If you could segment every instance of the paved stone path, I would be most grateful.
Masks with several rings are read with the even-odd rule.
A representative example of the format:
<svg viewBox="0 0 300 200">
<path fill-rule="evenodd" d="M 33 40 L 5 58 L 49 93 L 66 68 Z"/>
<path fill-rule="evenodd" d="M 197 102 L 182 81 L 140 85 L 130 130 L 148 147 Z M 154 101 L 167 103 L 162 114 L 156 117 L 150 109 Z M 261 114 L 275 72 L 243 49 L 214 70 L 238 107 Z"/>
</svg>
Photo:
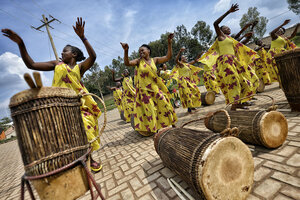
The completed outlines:
<svg viewBox="0 0 300 200">
<path fill-rule="evenodd" d="M 95 175 L 96 182 L 101 185 L 102 191 L 105 197 L 110 200 L 124 199 L 129 200 L 133 199 L 146 200 L 163 200 L 168 199 L 177 200 L 179 198 L 169 185 L 166 178 L 171 177 L 190 193 L 194 196 L 194 192 L 176 175 L 162 164 L 161 160 L 155 151 L 152 137 L 143 137 L 131 129 L 130 125 L 121 121 L 117 109 L 108 112 L 108 124 L 102 136 L 102 148 L 93 155 L 97 159 L 101 158 L 103 165 L 103 170 Z M 291 112 L 283 92 L 278 88 L 278 84 L 274 84 L 266 87 L 264 94 L 268 94 L 274 97 L 279 108 L 278 111 L 282 112 L 288 120 L 289 130 L 287 139 L 283 145 L 276 149 L 272 150 L 257 146 L 252 145 L 248 145 L 253 155 L 255 166 L 254 181 L 253 190 L 247 200 L 268 199 L 282 200 L 295 199 L 300 199 L 300 112 Z M 20 191 L 20 178 L 24 172 L 21 157 L 16 140 L 8 143 L 0 145 L 0 178 L 1 182 L 0 187 L 0 199 L 19 199 Z M 175 109 L 179 119 L 178 125 L 190 120 L 203 116 L 208 112 L 217 110 L 225 107 L 224 98 L 221 94 L 216 100 L 214 105 L 200 108 L 193 114 L 186 114 L 186 109 L 181 108 Z M 263 109 L 270 106 L 270 99 L 263 97 L 256 97 L 260 100 L 255 101 L 255 105 L 250 109 Z M 189 126 L 199 129 L 205 130 L 203 123 L 200 123 Z M 90 195 L 88 191 L 80 200 L 90 199 Z M 25 198 L 30 199 L 27 191 Z"/>
</svg>

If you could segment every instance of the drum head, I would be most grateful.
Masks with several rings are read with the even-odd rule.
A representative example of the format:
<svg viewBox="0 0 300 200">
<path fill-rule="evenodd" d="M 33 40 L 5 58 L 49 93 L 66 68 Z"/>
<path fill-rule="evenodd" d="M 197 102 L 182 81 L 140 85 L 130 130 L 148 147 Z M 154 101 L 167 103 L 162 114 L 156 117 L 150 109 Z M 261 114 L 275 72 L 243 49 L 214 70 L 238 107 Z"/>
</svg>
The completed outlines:
<svg viewBox="0 0 300 200">
<path fill-rule="evenodd" d="M 286 119 L 282 113 L 275 111 L 270 111 L 272 112 L 268 112 L 263 115 L 260 123 L 260 127 L 261 137 L 263 142 L 265 146 L 271 148 L 275 148 L 281 145 L 282 145 L 286 138 L 288 133 L 288 124 Z"/>
<path fill-rule="evenodd" d="M 246 198 L 251 191 L 253 182 L 254 168 L 254 164 L 252 156 L 250 151 L 248 147 L 241 141 L 237 138 L 233 137 L 226 137 L 216 141 L 211 144 L 205 151 L 202 157 L 201 162 L 199 166 L 198 177 L 201 177 L 200 183 L 201 187 L 206 199 L 237 199 L 241 200 Z"/>
<path fill-rule="evenodd" d="M 208 105 L 212 105 L 214 103 L 215 99 L 215 93 L 212 91 L 208 91 L 205 97 L 205 100 Z"/>
</svg>

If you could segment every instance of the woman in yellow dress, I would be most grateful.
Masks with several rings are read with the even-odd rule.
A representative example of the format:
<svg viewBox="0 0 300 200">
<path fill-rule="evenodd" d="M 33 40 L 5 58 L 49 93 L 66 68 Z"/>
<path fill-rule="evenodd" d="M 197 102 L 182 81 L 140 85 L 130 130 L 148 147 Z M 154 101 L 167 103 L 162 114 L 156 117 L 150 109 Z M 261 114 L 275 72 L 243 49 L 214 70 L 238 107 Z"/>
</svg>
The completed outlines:
<svg viewBox="0 0 300 200">
<path fill-rule="evenodd" d="M 180 97 L 181 102 L 183 106 L 183 108 L 188 108 L 188 112 L 191 113 L 196 107 L 200 107 L 201 105 L 201 94 L 199 88 L 196 86 L 199 84 L 200 80 L 198 73 L 204 69 L 197 67 L 193 66 L 193 64 L 197 62 L 197 59 L 202 55 L 198 56 L 194 61 L 188 62 L 185 56 L 180 54 L 185 50 L 185 48 L 181 48 L 177 56 L 176 57 L 176 61 L 177 65 L 175 67 L 172 71 L 174 71 L 172 73 L 178 72 L 178 85 Z"/>
<path fill-rule="evenodd" d="M 135 67 L 135 77 L 136 93 L 134 111 L 134 124 L 135 130 L 139 131 L 142 135 L 143 132 L 150 133 L 156 133 L 159 129 L 170 126 L 170 125 L 174 125 L 177 119 L 174 109 L 170 102 L 170 94 L 167 88 L 160 77 L 157 74 L 157 70 L 156 65 L 166 62 L 171 58 L 172 54 L 172 42 L 173 34 L 168 35 L 168 48 L 167 55 L 162 57 L 158 57 L 150 58 L 151 50 L 149 46 L 144 44 L 139 48 L 139 52 L 140 58 L 132 60 L 129 60 L 128 56 L 128 52 L 129 46 L 125 43 L 121 43 L 122 47 L 124 50 L 124 62 L 126 66 L 130 66 Z"/>
<path fill-rule="evenodd" d="M 87 89 L 84 86 L 81 81 L 83 75 L 94 63 L 96 58 L 96 54 L 84 34 L 84 27 L 85 23 L 81 18 L 77 18 L 76 27 L 73 26 L 75 32 L 83 42 L 89 55 L 89 56 L 86 60 L 81 50 L 76 47 L 69 45 L 65 46 L 61 55 L 62 55 L 61 61 L 55 60 L 50 61 L 46 62 L 36 62 L 32 60 L 28 53 L 22 38 L 10 29 L 2 29 L 3 34 L 18 44 L 21 56 L 26 66 L 30 69 L 44 71 L 50 71 L 54 70 L 54 76 L 52 86 L 57 87 L 62 87 L 69 88 L 73 89 L 76 93 L 88 93 Z M 95 138 L 98 134 L 98 122 L 97 118 L 102 114 L 96 103 L 91 96 L 85 96 L 80 100 L 82 101 L 81 112 L 82 117 L 84 124 L 87 136 L 88 142 Z M 91 169 L 95 172 L 101 171 L 102 165 L 97 162 L 91 157 Z M 92 143 L 92 150 L 94 151 L 100 148 L 100 140 L 97 140 Z M 83 60 L 85 60 L 78 64 L 76 63 Z"/>
<path fill-rule="evenodd" d="M 285 20 L 281 25 L 276 28 L 270 33 L 272 40 L 270 49 L 268 53 L 269 53 L 271 57 L 271 61 L 273 66 L 272 72 L 270 75 L 273 82 L 277 81 L 280 82 L 279 74 L 275 59 L 274 58 L 275 55 L 284 51 L 289 50 L 296 48 L 296 45 L 292 42 L 289 40 L 296 36 L 296 34 L 300 24 L 298 23 L 295 29 L 292 34 L 288 37 L 283 36 L 285 32 L 285 29 L 282 27 L 286 25 L 290 22 L 290 19 L 287 20 Z"/>
<path fill-rule="evenodd" d="M 123 111 L 122 100 L 122 95 L 123 91 L 121 87 L 121 83 L 120 82 L 116 82 L 116 87 L 111 87 L 107 86 L 108 89 L 112 91 L 113 91 L 113 95 L 115 104 L 120 114 L 120 116 Z"/>
<path fill-rule="evenodd" d="M 265 51 L 265 47 L 266 45 L 259 39 L 255 41 L 255 44 L 259 47 L 255 48 L 255 50 L 260 57 L 256 59 L 255 60 L 254 64 L 256 75 L 257 75 L 259 79 L 263 81 L 264 85 L 268 85 L 272 83 L 268 70 L 269 72 L 270 67 L 273 67 L 267 62 L 268 56 L 266 49 Z"/>
<path fill-rule="evenodd" d="M 237 108 L 245 108 L 242 103 L 245 103 L 251 99 L 250 97 L 239 101 L 237 101 L 238 99 L 254 95 L 258 86 L 258 78 L 255 73 L 255 72 L 250 66 L 254 59 L 258 57 L 254 51 L 230 37 L 228 36 L 231 32 L 229 27 L 225 26 L 219 27 L 219 23 L 229 14 L 238 10 L 238 5 L 234 4 L 227 12 L 214 22 L 214 26 L 217 36 L 215 43 L 211 47 L 199 60 L 201 62 L 205 64 L 210 63 L 216 63 L 216 76 L 218 84 L 224 95 L 225 96 L 226 104 L 233 103 L 231 109 L 234 110 Z"/>
<path fill-rule="evenodd" d="M 128 70 L 126 69 L 125 68 L 124 72 L 120 78 L 115 78 L 115 73 L 112 69 L 112 75 L 113 81 L 118 82 L 122 82 L 123 89 L 122 98 L 123 115 L 125 119 L 126 122 L 130 122 L 131 120 L 131 115 L 133 114 L 134 106 L 134 100 L 136 92 L 134 87 L 133 84 L 132 78 L 128 75 L 130 75 Z"/>
</svg>

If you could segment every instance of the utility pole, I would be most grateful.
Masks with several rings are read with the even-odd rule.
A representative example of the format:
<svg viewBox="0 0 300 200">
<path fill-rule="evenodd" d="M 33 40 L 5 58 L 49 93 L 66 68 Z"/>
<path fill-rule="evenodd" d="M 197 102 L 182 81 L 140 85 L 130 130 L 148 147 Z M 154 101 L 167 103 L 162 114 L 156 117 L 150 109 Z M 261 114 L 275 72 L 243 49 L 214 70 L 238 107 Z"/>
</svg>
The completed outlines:
<svg viewBox="0 0 300 200">
<path fill-rule="evenodd" d="M 49 28 L 50 26 L 53 29 L 49 24 L 54 21 L 56 20 L 59 21 L 51 16 L 49 16 L 53 18 L 49 21 L 48 20 L 44 15 L 42 15 L 43 19 L 43 22 L 42 20 L 40 21 L 44 24 L 38 27 L 39 28 L 31 27 L 33 28 L 40 31 L 40 27 L 41 28 L 45 26 L 46 26 L 46 28 L 51 44 L 53 50 L 57 61 L 59 60 L 59 58 L 54 44 L 53 39 L 50 33 Z"/>
</svg>

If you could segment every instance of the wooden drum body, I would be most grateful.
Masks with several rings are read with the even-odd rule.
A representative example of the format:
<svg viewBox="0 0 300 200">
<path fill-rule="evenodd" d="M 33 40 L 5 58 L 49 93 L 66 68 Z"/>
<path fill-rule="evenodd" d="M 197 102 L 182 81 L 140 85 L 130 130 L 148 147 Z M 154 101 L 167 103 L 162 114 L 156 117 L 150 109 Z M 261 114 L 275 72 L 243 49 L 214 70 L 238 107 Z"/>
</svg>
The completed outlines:
<svg viewBox="0 0 300 200">
<path fill-rule="evenodd" d="M 296 48 L 296 49 L 286 51 L 279 54 L 275 55 L 275 58 L 279 73 L 283 90 L 288 101 L 290 105 L 292 111 L 300 111 L 300 48 Z"/>
<path fill-rule="evenodd" d="M 211 91 L 209 91 L 201 93 L 201 97 L 202 105 L 212 105 L 215 101 L 215 92 Z"/>
<path fill-rule="evenodd" d="M 41 88 L 36 88 L 23 91 L 13 96 L 10 101 L 11 115 L 13 119 L 17 136 L 19 146 L 25 168 L 25 172 L 26 176 L 35 176 L 42 175 L 60 168 L 71 163 L 87 153 L 89 146 L 84 126 L 81 115 L 80 106 L 81 105 L 80 98 L 72 89 L 53 87 L 43 87 Z M 73 199 L 78 197 L 85 193 L 88 189 L 86 175 L 81 166 L 78 166 L 64 174 L 62 173 L 46 178 L 32 181 L 41 199 L 68 199 Z M 79 184 L 83 185 L 75 190 L 74 185 Z M 72 195 L 65 195 L 70 193 L 72 189 Z M 65 182 L 61 180 L 67 180 L 70 182 Z M 73 180 L 71 185 L 70 180 Z M 65 196 L 71 196 L 67 198 Z M 74 182 L 76 179 L 77 183 Z"/>
<path fill-rule="evenodd" d="M 231 119 L 231 127 L 238 127 L 240 132 L 238 137 L 244 142 L 252 144 L 262 145 L 268 148 L 276 148 L 283 144 L 287 136 L 288 132 L 288 126 L 287 121 L 283 114 L 279 112 L 275 111 L 268 112 L 264 111 L 253 110 L 247 111 L 228 111 Z M 223 113 L 218 113 L 210 117 L 205 120 L 205 126 L 214 132 L 220 132 L 224 130 L 226 126 L 227 120 L 227 116 Z"/>
<path fill-rule="evenodd" d="M 155 136 L 154 143 L 156 151 L 162 160 L 165 166 L 169 168 L 176 173 L 191 187 L 195 190 L 202 199 L 234 199 L 239 200 L 246 199 L 252 189 L 254 170 L 254 162 L 249 148 L 241 141 L 237 138 L 233 137 L 220 137 L 219 134 L 214 134 L 210 132 L 204 132 L 183 128 L 167 128 L 162 130 Z"/>
</svg>

